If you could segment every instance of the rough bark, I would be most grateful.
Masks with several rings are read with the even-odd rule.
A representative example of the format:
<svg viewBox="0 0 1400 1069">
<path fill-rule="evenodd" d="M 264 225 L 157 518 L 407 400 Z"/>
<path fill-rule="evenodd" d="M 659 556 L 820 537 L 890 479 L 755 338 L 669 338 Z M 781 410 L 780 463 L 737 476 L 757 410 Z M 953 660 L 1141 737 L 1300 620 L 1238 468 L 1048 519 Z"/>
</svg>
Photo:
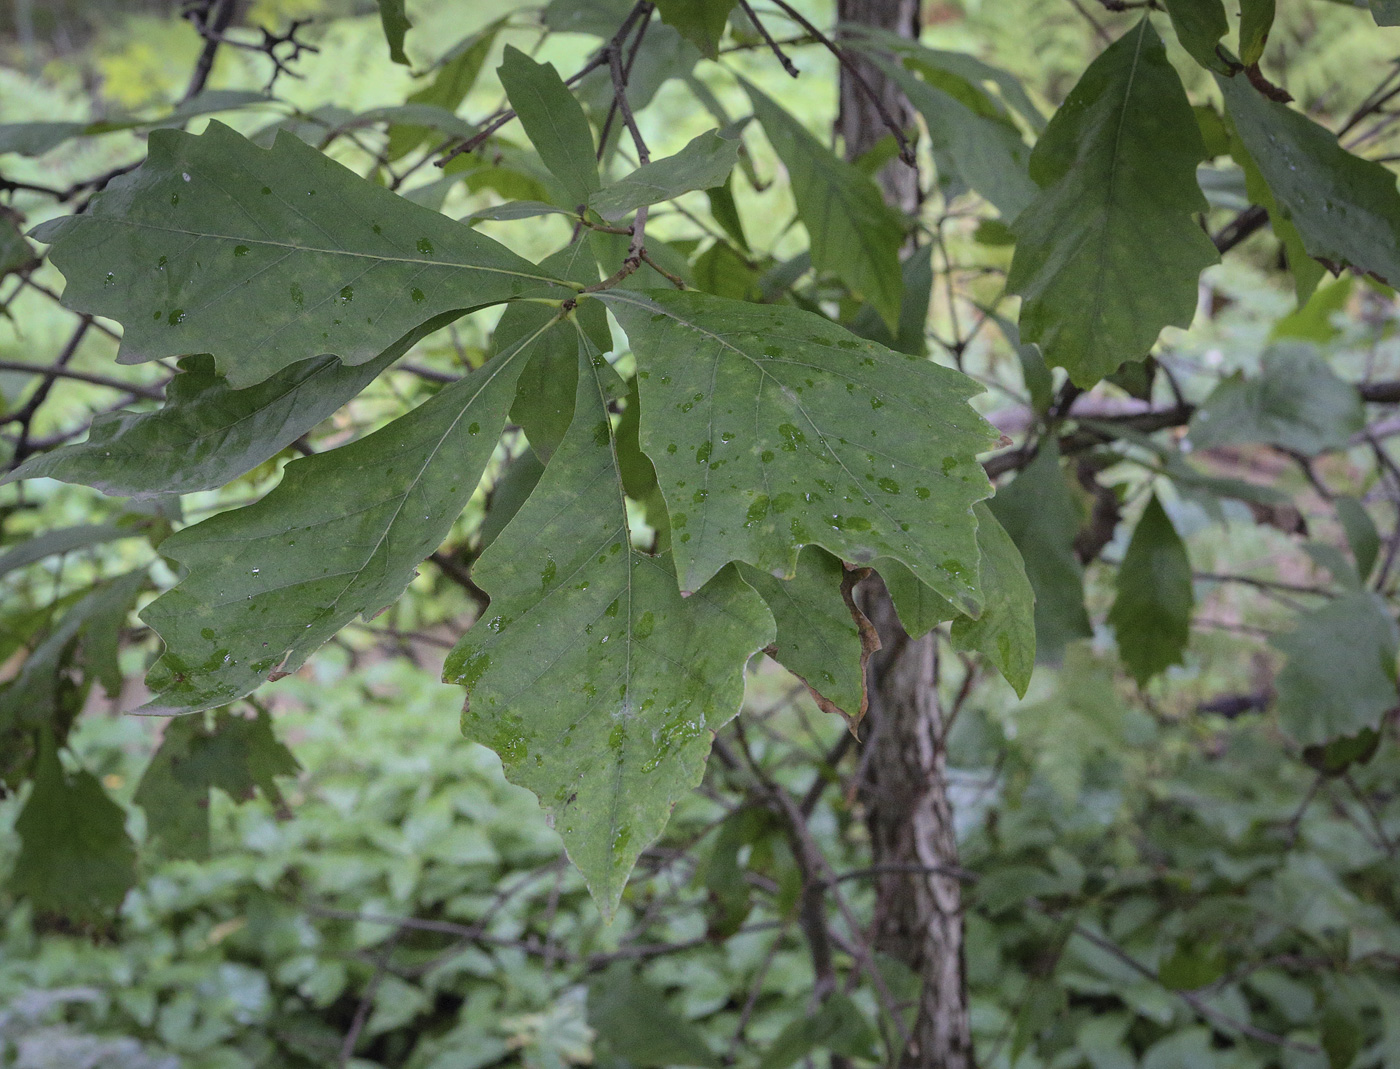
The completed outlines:
<svg viewBox="0 0 1400 1069">
<path fill-rule="evenodd" d="M 842 67 L 840 79 L 840 107 L 836 124 L 836 133 L 844 144 L 848 159 L 861 155 L 889 133 L 884 120 L 869 95 L 863 92 L 849 71 Z M 838 0 L 839 22 L 879 27 L 906 37 L 917 38 L 920 28 L 921 0 Z M 854 65 L 867 83 L 880 97 L 888 113 L 907 130 L 913 124 L 913 112 L 897 86 L 874 65 L 860 55 L 852 54 Z M 876 176 L 889 203 L 911 212 L 917 208 L 920 197 L 917 170 L 897 160 L 885 166 Z"/>
<path fill-rule="evenodd" d="M 880 633 L 884 648 L 873 656 L 868 668 L 870 703 L 864 724 L 861 791 L 876 867 L 884 870 L 878 879 L 874 938 L 876 949 L 906 964 L 922 981 L 915 1023 L 900 1062 L 902 1069 L 970 1069 L 974 1064 L 968 1016 L 963 955 L 963 921 L 957 855 L 942 743 L 944 721 L 938 693 L 938 654 L 934 635 L 912 640 L 904 633 L 884 586 L 873 580 L 862 592 L 863 608 Z M 877 109 L 855 79 L 843 69 L 837 130 L 849 159 L 861 155 L 888 133 Z M 838 16 L 843 22 L 873 25 L 911 37 L 919 35 L 920 0 L 838 0 Z M 919 206 L 918 172 L 896 160 L 884 168 L 878 178 L 889 202 L 911 213 Z M 857 59 L 860 71 L 891 114 L 908 124 L 910 109 L 897 88 L 872 65 Z"/>
</svg>

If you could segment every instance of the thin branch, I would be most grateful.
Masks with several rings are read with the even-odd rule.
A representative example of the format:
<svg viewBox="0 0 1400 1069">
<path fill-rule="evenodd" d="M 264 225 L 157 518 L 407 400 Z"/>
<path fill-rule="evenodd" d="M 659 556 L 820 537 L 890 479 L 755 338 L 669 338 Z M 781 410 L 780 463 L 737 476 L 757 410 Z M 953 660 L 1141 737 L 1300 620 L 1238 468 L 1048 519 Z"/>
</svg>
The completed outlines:
<svg viewBox="0 0 1400 1069">
<path fill-rule="evenodd" d="M 783 50 L 754 11 L 747 0 L 738 0 L 739 5 L 749 20 L 757 29 L 767 47 L 770 49 L 785 71 L 793 78 L 799 77 L 800 72 Z"/>
</svg>

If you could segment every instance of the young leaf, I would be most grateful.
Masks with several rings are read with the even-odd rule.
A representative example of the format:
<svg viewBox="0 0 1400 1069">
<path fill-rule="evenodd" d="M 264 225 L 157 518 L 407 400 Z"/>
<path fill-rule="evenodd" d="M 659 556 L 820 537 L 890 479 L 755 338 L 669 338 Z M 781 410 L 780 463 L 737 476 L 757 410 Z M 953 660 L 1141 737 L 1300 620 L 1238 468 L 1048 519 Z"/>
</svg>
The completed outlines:
<svg viewBox="0 0 1400 1069">
<path fill-rule="evenodd" d="M 151 134 L 148 159 L 136 171 L 114 180 L 86 213 L 53 220 L 37 228 L 34 235 L 53 244 L 50 257 L 68 279 L 63 299 L 68 307 L 115 318 L 125 327 L 119 360 L 125 364 L 207 351 L 235 390 L 252 385 L 305 358 L 334 351 L 348 366 L 369 362 L 429 320 L 526 295 L 568 296 L 539 269 L 487 237 L 361 178 L 293 136 L 280 134 L 271 150 L 263 150 L 216 121 L 199 137 L 167 129 Z"/>
<path fill-rule="evenodd" d="M 1004 528 L 1023 558 L 1025 571 L 1035 595 L 1034 615 L 1037 653 L 1043 662 L 1060 659 L 1068 642 L 1094 634 L 1084 604 L 1083 569 L 1073 549 L 1081 518 L 1060 469 L 1060 453 L 1053 437 L 1043 440 L 1036 458 L 988 502 L 989 509 Z"/>
<path fill-rule="evenodd" d="M 498 752 L 509 778 L 538 794 L 601 910 L 612 913 L 637 857 L 663 830 L 674 802 L 699 781 L 714 732 L 738 712 L 748 657 L 774 639 L 774 623 L 761 598 L 729 567 L 689 598 L 681 598 L 669 558 L 643 555 L 632 546 L 608 403 L 617 392 L 616 375 L 581 333 L 573 421 L 528 502 L 476 563 L 473 576 L 493 600 L 481 619 L 448 656 L 443 679 L 468 688 L 462 723 L 465 736 Z"/>
<path fill-rule="evenodd" d="M 408 65 L 409 61 L 404 51 L 404 41 L 406 33 L 412 25 L 406 14 L 405 0 L 377 0 L 382 27 L 389 47 L 392 62 L 403 65 Z"/>
<path fill-rule="evenodd" d="M 528 137 L 548 169 L 563 185 L 572 203 L 583 205 L 600 186 L 592 133 L 582 107 L 559 76 L 552 64 L 538 64 L 513 46 L 507 46 L 498 75 Z"/>
<path fill-rule="evenodd" d="M 854 292 L 874 305 L 892 332 L 898 329 L 902 288 L 898 253 L 905 231 L 899 219 L 884 202 L 872 178 L 836 156 L 793 117 L 758 89 L 745 82 L 755 113 L 788 174 L 800 219 L 810 236 L 811 260 L 817 270 L 832 273 Z"/>
<path fill-rule="evenodd" d="M 1190 623 L 1194 600 L 1191 569 L 1186 547 L 1154 494 L 1141 516 L 1118 571 L 1115 600 L 1107 619 L 1114 628 L 1122 661 L 1140 687 L 1171 664 L 1181 664 L 1190 638 Z"/>
<path fill-rule="evenodd" d="M 656 6 L 661 18 L 700 50 L 701 54 L 712 60 L 717 58 L 719 42 L 723 34 L 730 12 L 737 0 L 657 0 Z"/>
<path fill-rule="evenodd" d="M 1206 69 L 1228 74 L 1228 68 L 1218 51 L 1219 42 L 1228 30 L 1228 21 L 1222 0 L 1167 0 L 1166 6 L 1174 29 L 1181 45 L 1196 62 Z"/>
<path fill-rule="evenodd" d="M 1066 368 L 1075 384 L 1087 388 L 1128 360 L 1144 360 L 1164 325 L 1189 326 L 1196 308 L 1199 272 L 1218 259 L 1214 246 L 1192 216 L 1208 208 L 1195 174 L 1205 151 L 1197 121 L 1180 81 L 1147 17 L 1112 45 L 1089 66 L 1038 142 L 1031 156 L 1031 175 L 1042 191 L 1012 226 L 1018 238 L 1007 286 L 1024 298 L 1020 319 L 1023 340 L 1039 343 L 1048 363 Z"/>
<path fill-rule="evenodd" d="M 1235 128 L 1277 202 L 1299 233 L 1308 253 L 1338 272 L 1347 265 L 1388 282 L 1400 282 L 1400 198 L 1394 173 L 1381 164 L 1355 156 L 1339 145 L 1336 135 L 1295 110 L 1266 98 L 1241 77 L 1217 79 Z"/>
<path fill-rule="evenodd" d="M 902 66 L 880 61 L 880 66 L 896 81 L 911 103 L 924 117 L 936 155 L 951 162 L 958 176 L 995 206 L 1006 220 L 1014 220 L 1035 197 L 1039 187 L 1029 178 L 1028 165 L 1031 151 L 1013 122 L 979 113 L 935 84 L 924 81 Z"/>
<path fill-rule="evenodd" d="M 978 542 L 980 553 L 979 583 L 985 599 L 981 614 L 976 620 L 961 615 L 953 621 L 950 638 L 957 649 L 981 651 L 999 671 L 1020 697 L 1024 697 L 1034 668 L 1036 651 L 1034 612 L 1035 597 L 1020 554 L 1012 540 L 985 502 L 973 506 L 978 520 Z"/>
<path fill-rule="evenodd" d="M 184 579 L 143 611 L 142 618 L 165 639 L 166 651 L 147 678 L 151 689 L 158 692 L 146 708 L 159 713 L 192 712 L 217 707 L 250 693 L 269 677 L 295 671 L 317 648 L 357 615 L 368 619 L 395 600 L 415 574 L 414 568 L 438 547 L 474 491 L 501 433 L 524 359 L 538 333 L 376 432 L 354 443 L 288 464 L 281 483 L 257 504 L 218 515 L 174 534 L 161 544 L 161 552 L 184 567 Z"/>
<path fill-rule="evenodd" d="M 167 388 L 165 405 L 155 412 L 106 414 L 95 419 L 86 441 L 34 456 L 0 481 L 45 477 L 94 487 L 107 495 L 141 498 L 188 493 L 220 487 L 271 458 L 351 400 L 416 341 L 422 331 L 415 331 L 372 362 L 348 367 L 331 355 L 295 363 L 262 383 L 237 391 L 215 373 L 209 356 L 189 357 Z"/>
<path fill-rule="evenodd" d="M 1319 745 L 1339 737 L 1356 735 L 1365 729 L 1378 729 L 1383 716 L 1397 704 L 1396 674 L 1397 626 L 1384 604 L 1372 593 L 1356 592 L 1301 616 L 1297 630 L 1274 638 L 1272 643 L 1289 658 L 1277 679 L 1279 717 L 1284 728 L 1302 745 Z"/>
<path fill-rule="evenodd" d="M 692 140 L 676 154 L 644 165 L 625 177 L 595 192 L 590 199 L 590 206 L 606 220 L 617 221 L 639 207 L 672 199 L 686 192 L 722 186 L 737 162 L 742 143 L 736 130 L 707 131 Z"/>
<path fill-rule="evenodd" d="M 1222 381 L 1197 410 L 1190 423 L 1190 440 L 1196 448 L 1206 449 L 1235 444 L 1264 443 L 1311 456 L 1330 449 L 1343 448 L 1364 423 L 1364 410 L 1356 389 L 1336 376 L 1314 346 L 1305 342 L 1282 342 L 1270 347 L 1262 359 L 1260 376 L 1247 380 L 1238 373 Z"/>
<path fill-rule="evenodd" d="M 252 719 L 221 710 L 214 715 L 212 725 L 202 716 L 179 717 L 167 723 L 160 745 L 143 774 L 133 800 L 146 812 L 148 845 L 157 841 L 165 857 L 207 860 L 210 854 L 209 791 L 217 786 L 236 802 L 248 801 L 259 788 L 267 800 L 279 808 L 283 804 L 274 776 L 295 776 L 301 768 L 287 748 L 275 738 L 269 715 L 260 708 Z"/>
<path fill-rule="evenodd" d="M 1240 12 L 1239 41 L 1241 62 L 1247 66 L 1257 65 L 1262 58 L 1275 16 L 1275 0 L 1240 0 Z"/>
<path fill-rule="evenodd" d="M 976 584 L 977 547 L 972 504 L 988 495 L 989 485 L 975 454 L 989 447 L 996 434 L 966 402 L 981 389 L 957 372 L 859 340 L 823 318 L 791 308 L 752 305 L 694 292 L 627 293 L 615 290 L 600 295 L 628 334 L 637 362 L 642 404 L 641 445 L 655 465 L 669 511 L 681 589 L 695 591 L 733 559 L 791 577 L 802 545 L 817 544 L 845 560 L 863 564 L 885 556 L 900 560 L 938 592 L 975 613 L 981 603 Z"/>
<path fill-rule="evenodd" d="M 778 634 L 771 651 L 773 657 L 808 686 L 826 712 L 836 712 L 855 725 L 864 715 L 867 705 L 864 668 L 870 652 L 879 647 L 877 636 L 844 587 L 848 575 L 841 561 L 813 545 L 801 551 L 796 575 L 787 581 L 747 565 L 740 565 L 740 576 L 763 597 L 774 617 Z"/>
<path fill-rule="evenodd" d="M 112 918 L 135 881 L 135 849 L 125 830 L 125 810 L 108 797 L 96 777 L 84 770 L 69 777 L 61 766 L 52 737 L 46 733 L 40 751 L 33 789 L 14 826 L 22 844 L 8 884 L 15 894 L 28 898 L 40 914 L 54 914 L 78 923 L 98 923 Z"/>
</svg>

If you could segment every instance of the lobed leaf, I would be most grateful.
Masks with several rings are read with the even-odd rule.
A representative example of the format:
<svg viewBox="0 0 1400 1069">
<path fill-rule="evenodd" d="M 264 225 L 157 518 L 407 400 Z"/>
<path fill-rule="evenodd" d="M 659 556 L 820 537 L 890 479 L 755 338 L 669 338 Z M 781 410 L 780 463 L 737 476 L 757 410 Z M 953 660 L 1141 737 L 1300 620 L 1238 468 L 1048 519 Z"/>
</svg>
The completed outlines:
<svg viewBox="0 0 1400 1069">
<path fill-rule="evenodd" d="M 1208 208 L 1196 178 L 1196 166 L 1206 154 L 1197 122 L 1181 83 L 1147 17 L 1108 48 L 1088 68 L 1039 139 L 1031 157 L 1031 175 L 1042 192 L 1013 224 L 1018 242 L 1006 285 L 1024 298 L 1019 322 L 1024 340 L 1039 343 L 1048 364 L 1065 367 L 1075 384 L 1087 388 L 1128 360 L 1144 360 L 1164 325 L 1189 326 L 1196 308 L 1199 272 L 1218 259 L 1213 245 L 1192 216 Z"/>
<path fill-rule="evenodd" d="M 637 856 L 662 832 L 675 801 L 699 782 L 714 732 L 736 714 L 743 696 L 745 666 L 750 656 L 774 638 L 774 623 L 761 598 L 729 567 L 688 598 L 681 597 L 670 559 L 641 554 L 632 545 L 608 402 L 621 392 L 616 375 L 580 330 L 575 415 L 530 499 L 475 564 L 474 578 L 491 596 L 490 608 L 448 656 L 443 678 L 468 688 L 462 731 L 500 754 L 508 778 L 536 792 L 603 912 L 612 913 Z"/>
<path fill-rule="evenodd" d="M 415 574 L 414 568 L 438 547 L 476 488 L 501 434 L 526 352 L 548 328 L 542 328 L 474 373 L 445 388 L 416 409 L 355 443 L 288 464 L 281 483 L 260 502 L 214 517 L 174 534 L 161 544 L 161 552 L 184 568 L 184 579 L 143 611 L 142 618 L 165 640 L 166 650 L 147 678 L 156 695 L 144 710 L 164 714 L 212 709 L 250 693 L 268 678 L 296 670 L 313 651 L 358 615 L 368 619 L 395 600 Z"/>
<path fill-rule="evenodd" d="M 68 279 L 63 302 L 73 309 L 113 317 L 125 326 L 119 361 L 125 364 L 207 351 L 235 390 L 253 385 L 310 356 L 334 352 L 349 366 L 370 361 L 430 320 L 527 295 L 568 296 L 545 273 L 496 242 L 363 179 L 291 135 L 283 134 L 265 151 L 216 121 L 199 137 L 170 130 L 151 134 L 149 158 L 136 171 L 114 180 L 86 213 L 44 223 L 34 235 L 53 244 L 50 257 Z"/>
<path fill-rule="evenodd" d="M 996 434 L 966 402 L 981 389 L 958 372 L 856 338 L 824 318 L 792 308 L 753 305 L 696 292 L 614 292 L 599 295 L 627 332 L 637 363 L 642 405 L 641 446 L 653 462 L 668 508 L 681 589 L 696 591 L 731 560 L 789 577 L 794 574 L 800 547 L 814 543 L 855 564 L 893 556 L 941 594 L 973 613 L 978 611 L 976 524 L 970 508 L 991 490 L 975 455 L 993 443 Z"/>
<path fill-rule="evenodd" d="M 1190 637 L 1190 624 L 1194 602 L 1191 567 L 1185 546 L 1155 494 L 1141 515 L 1117 574 L 1115 601 L 1106 619 L 1114 627 L 1121 659 L 1140 687 L 1170 665 L 1182 663 Z"/>
</svg>

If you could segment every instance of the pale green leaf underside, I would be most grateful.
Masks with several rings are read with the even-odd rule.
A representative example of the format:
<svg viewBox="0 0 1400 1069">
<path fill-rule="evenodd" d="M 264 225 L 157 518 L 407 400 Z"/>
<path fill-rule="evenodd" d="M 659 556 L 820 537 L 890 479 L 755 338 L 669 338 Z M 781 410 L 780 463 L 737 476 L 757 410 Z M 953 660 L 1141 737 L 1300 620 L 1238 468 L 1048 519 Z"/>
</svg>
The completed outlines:
<svg viewBox="0 0 1400 1069">
<path fill-rule="evenodd" d="M 1309 254 L 1338 268 L 1350 266 L 1394 284 L 1400 282 L 1400 199 L 1395 174 L 1380 164 L 1356 156 L 1341 147 L 1335 134 L 1293 109 L 1266 99 L 1242 77 L 1217 78 L 1232 122 L 1279 207 L 1296 228 Z"/>
<path fill-rule="evenodd" d="M 1128 360 L 1144 360 L 1164 325 L 1189 326 L 1196 306 L 1199 273 L 1218 259 L 1213 245 L 1192 216 L 1208 208 L 1196 180 L 1196 166 L 1204 154 L 1199 128 L 1183 88 L 1147 18 L 1096 58 L 1050 123 L 1031 156 L 1031 176 L 1043 189 L 1013 225 L 1018 240 L 1007 288 L 1025 298 L 1019 319 L 1023 340 L 1039 343 L 1048 363 L 1066 368 L 1075 384 L 1087 388 Z"/>
<path fill-rule="evenodd" d="M 166 651 L 147 679 L 155 694 L 146 711 L 172 713 L 213 708 L 252 692 L 274 671 L 290 672 L 357 615 L 369 618 L 396 599 L 415 574 L 414 568 L 439 546 L 475 489 L 500 436 L 530 341 L 525 341 L 377 432 L 351 444 L 289 464 L 278 487 L 256 504 L 216 516 L 163 541 L 160 551 L 186 569 L 182 582 L 146 608 L 141 617 L 165 639 Z"/>
<path fill-rule="evenodd" d="M 669 559 L 641 554 L 631 547 L 612 428 L 605 405 L 614 374 L 586 342 L 581 348 L 573 421 L 528 502 L 480 558 L 472 572 L 492 604 L 449 656 L 443 678 L 467 686 L 463 733 L 499 753 L 509 779 L 534 791 L 549 810 L 570 854 L 605 913 L 614 909 L 637 857 L 662 831 L 675 801 L 699 782 L 714 732 L 736 714 L 742 699 L 747 658 L 774 638 L 774 624 L 761 598 L 729 567 L 689 598 L 681 598 Z"/>
<path fill-rule="evenodd" d="M 902 285 L 898 251 L 905 235 L 899 219 L 885 204 L 873 179 L 836 156 L 792 116 L 755 87 L 744 83 L 764 132 L 786 168 L 801 222 L 809 234 L 812 262 L 818 271 L 830 272 L 876 308 L 892 332 L 898 330 Z"/>
<path fill-rule="evenodd" d="M 1191 568 L 1186 548 L 1156 496 L 1152 497 L 1138 522 L 1118 572 L 1116 597 L 1107 620 L 1114 627 L 1121 659 L 1140 686 L 1172 664 L 1181 664 L 1190 638 L 1190 625 L 1194 600 Z"/>
<path fill-rule="evenodd" d="M 1302 745 L 1322 744 L 1339 737 L 1351 736 L 1367 728 L 1378 729 L 1382 718 L 1397 702 L 1396 677 L 1397 633 L 1394 618 L 1374 594 L 1360 592 L 1338 599 L 1301 617 L 1297 630 L 1276 637 L 1272 643 L 1289 658 L 1277 679 L 1279 717 L 1284 728 Z"/>
<path fill-rule="evenodd" d="M 696 590 L 730 561 L 743 561 L 769 572 L 792 576 L 801 546 L 815 544 L 855 564 L 893 556 L 941 594 L 975 614 L 978 609 L 976 524 L 970 508 L 992 489 L 975 455 L 991 446 L 996 434 L 966 402 L 981 389 L 959 373 L 860 339 L 817 315 L 788 307 L 759 306 L 694 292 L 653 291 L 645 294 L 613 291 L 601 296 L 627 333 L 636 358 L 642 405 L 641 445 L 654 464 L 670 517 L 677 571 L 684 591 Z"/>
<path fill-rule="evenodd" d="M 125 327 L 119 360 L 125 364 L 207 351 L 235 389 L 252 385 L 305 358 L 333 352 L 349 365 L 370 361 L 430 319 L 527 295 L 568 296 L 535 266 L 474 230 L 368 182 L 295 137 L 281 133 L 270 150 L 262 150 L 222 124 L 212 123 L 202 136 L 159 130 L 150 137 L 150 155 L 138 170 L 114 180 L 87 213 L 43 224 L 35 235 L 52 243 L 51 258 L 68 279 L 63 300 L 69 307 L 114 318 Z"/>
<path fill-rule="evenodd" d="M 1194 447 L 1203 449 L 1229 445 L 1265 443 L 1307 455 L 1344 447 L 1364 423 L 1364 410 L 1356 389 L 1335 375 L 1319 352 L 1310 343 L 1276 343 L 1264 356 L 1259 376 L 1248 380 L 1237 374 L 1222 381 L 1193 415 L 1189 436 Z"/>
<path fill-rule="evenodd" d="M 723 131 L 707 131 L 692 140 L 676 154 L 647 164 L 593 194 L 589 205 L 607 220 L 616 221 L 639 207 L 672 199 L 684 193 L 721 186 L 738 161 L 741 142 L 736 132 L 727 137 Z"/>
</svg>

